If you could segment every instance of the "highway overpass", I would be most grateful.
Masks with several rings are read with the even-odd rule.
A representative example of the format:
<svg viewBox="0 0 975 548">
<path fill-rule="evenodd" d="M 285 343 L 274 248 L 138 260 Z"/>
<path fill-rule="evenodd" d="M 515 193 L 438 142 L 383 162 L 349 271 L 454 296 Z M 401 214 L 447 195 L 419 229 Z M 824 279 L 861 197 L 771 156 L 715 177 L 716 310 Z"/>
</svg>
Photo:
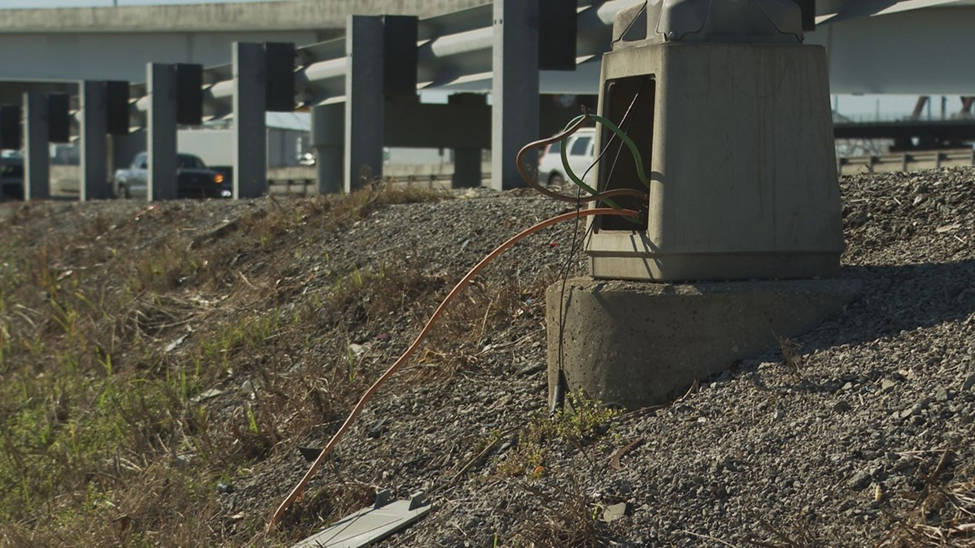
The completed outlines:
<svg viewBox="0 0 975 548">
<path fill-rule="evenodd" d="M 0 34 L 0 81 L 7 79 L 33 80 L 52 86 L 51 80 L 146 80 L 146 63 L 194 62 L 210 66 L 205 77 L 208 116 L 223 117 L 237 113 L 237 69 L 249 69 L 248 63 L 209 63 L 204 56 L 232 57 L 230 43 L 237 41 L 259 47 L 260 42 L 285 40 L 280 33 L 295 33 L 290 42 L 318 41 L 324 36 L 343 35 L 299 49 L 295 75 L 299 105 L 316 108 L 329 123 L 327 146 L 338 152 L 360 128 L 369 128 L 366 148 L 377 152 L 375 145 L 457 147 L 473 162 L 481 149 L 493 148 L 500 159 L 512 156 L 518 149 L 502 150 L 492 136 L 513 120 L 524 127 L 504 138 L 507 149 L 550 131 L 538 120 L 553 117 L 553 111 L 539 106 L 538 94 L 596 94 L 602 52 L 609 49 L 613 16 L 639 0 L 578 0 L 576 71 L 537 71 L 538 26 L 549 21 L 527 14 L 524 0 L 504 0 L 502 9 L 481 0 L 447 0 L 431 3 L 404 0 L 381 2 L 290 2 L 155 8 L 93 8 L 78 10 L 28 10 L 6 19 Z M 975 2 L 936 0 L 824 0 L 819 4 L 821 25 L 806 41 L 826 46 L 829 52 L 833 93 L 971 94 L 975 87 L 975 59 L 961 54 L 975 47 Z M 405 95 L 391 100 L 387 92 L 384 115 L 382 83 L 367 68 L 389 62 L 389 52 L 383 54 L 383 21 L 369 16 L 347 17 L 347 11 L 417 11 L 468 8 L 420 21 L 411 42 L 398 42 L 399 51 L 416 48 L 416 85 Z M 497 75 L 524 81 L 515 101 L 505 98 L 503 112 L 493 112 L 482 100 L 465 99 L 444 107 L 421 105 L 415 100 L 415 89 L 493 92 L 495 104 L 500 100 Z M 130 91 L 138 124 L 143 124 L 152 94 L 145 84 L 135 84 Z M 353 86 L 359 98 L 371 95 L 376 108 L 357 110 L 340 106 Z M 508 44 L 504 28 L 518 27 L 516 39 L 525 43 L 499 56 L 498 44 Z M 70 15 L 59 22 L 42 22 L 44 13 Z M 354 83 L 357 71 L 372 79 L 373 84 Z M 164 29 L 189 17 L 179 32 Z M 446 122 L 434 126 L 421 123 L 433 116 Z M 179 44 L 168 49 L 155 40 L 172 40 Z M 168 22 L 148 21 L 154 15 L 169 17 Z M 512 9 L 519 17 L 498 17 Z M 555 118 L 563 119 L 570 114 L 557 111 Z M 495 177 L 504 170 L 497 164 L 493 170 Z M 270 21 L 256 31 L 263 16 Z M 334 29 L 344 19 L 345 30 Z M 351 32 L 361 24 L 364 33 Z M 252 101 L 254 113 L 261 101 Z M 373 59 L 355 64 L 352 59 Z"/>
<path fill-rule="evenodd" d="M 301 47 L 344 35 L 348 15 L 407 14 L 427 17 L 491 3 L 489 0 L 292 0 L 272 2 L 80 8 L 20 9 L 0 10 L 0 80 L 68 80 L 95 79 L 143 81 L 146 62 L 193 63 L 209 66 L 230 63 L 231 44 L 235 41 L 260 42 L 292 42 Z"/>
<path fill-rule="evenodd" d="M 349 14 L 414 14 L 422 18 L 490 4 L 488 0 L 293 0 L 276 2 L 120 7 L 0 10 L 0 80 L 61 80 L 95 79 L 144 81 L 146 61 L 211 65 L 230 64 L 230 46 L 233 41 L 266 42 L 291 42 L 302 46 L 342 36 Z M 832 94 L 975 95 L 975 56 L 967 54 L 975 49 L 975 1 L 894 0 L 819 0 L 820 27 L 807 35 L 807 42 L 824 45 L 829 50 Z M 542 92 L 595 94 L 599 68 L 598 59 L 584 60 L 578 72 L 542 75 Z M 448 83 L 445 88 L 485 92 L 491 88 L 489 74 L 481 78 L 465 75 L 464 81 Z"/>
</svg>

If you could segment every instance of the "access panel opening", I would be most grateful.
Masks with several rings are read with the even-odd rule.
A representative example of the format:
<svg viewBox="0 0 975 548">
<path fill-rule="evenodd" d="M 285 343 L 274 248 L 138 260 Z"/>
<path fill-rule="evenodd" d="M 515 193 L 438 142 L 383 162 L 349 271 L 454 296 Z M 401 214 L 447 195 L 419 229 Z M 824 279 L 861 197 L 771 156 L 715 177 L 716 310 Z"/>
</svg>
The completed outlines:
<svg viewBox="0 0 975 548">
<path fill-rule="evenodd" d="M 656 82 L 653 75 L 641 75 L 607 81 L 603 93 L 604 100 L 601 115 L 616 124 L 635 144 L 640 154 L 645 173 L 649 176 L 651 171 L 651 157 L 654 123 Z M 640 180 L 633 155 L 627 145 L 607 127 L 601 125 L 598 156 L 598 190 L 632 189 L 649 192 L 647 186 Z M 646 230 L 647 224 L 645 215 L 636 225 L 632 219 L 617 217 L 601 217 L 596 222 L 595 230 L 622 231 Z M 620 198 L 613 201 L 620 207 L 642 211 L 647 209 L 648 203 L 635 198 Z M 604 202 L 599 207 L 612 207 Z"/>
</svg>

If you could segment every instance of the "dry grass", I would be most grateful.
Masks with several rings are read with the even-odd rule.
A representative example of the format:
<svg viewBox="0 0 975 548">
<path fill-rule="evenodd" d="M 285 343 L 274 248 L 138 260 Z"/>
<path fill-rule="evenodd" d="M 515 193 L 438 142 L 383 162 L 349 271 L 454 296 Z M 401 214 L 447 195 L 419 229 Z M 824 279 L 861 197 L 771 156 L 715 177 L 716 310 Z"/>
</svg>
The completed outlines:
<svg viewBox="0 0 975 548">
<path fill-rule="evenodd" d="M 529 521 L 525 521 L 510 541 L 505 542 L 504 546 L 514 546 L 528 548 L 599 547 L 610 546 L 609 539 L 605 526 L 599 519 L 600 507 L 582 493 L 573 478 L 570 490 L 556 489 L 550 493 L 529 485 L 525 487 L 535 496 L 534 501 L 539 507 Z"/>
<path fill-rule="evenodd" d="M 296 503 L 288 510 L 279 526 L 285 534 L 298 533 L 301 537 L 309 527 L 313 529 L 321 529 L 340 518 L 373 504 L 376 498 L 376 491 L 374 487 L 352 482 L 328 485 Z"/>
<path fill-rule="evenodd" d="M 344 414 L 382 364 L 361 356 L 348 363 L 348 330 L 377 328 L 393 311 L 416 299 L 430 307 L 446 282 L 407 267 L 370 272 L 354 271 L 306 293 L 300 281 L 282 274 L 289 240 L 302 230 L 336 230 L 385 204 L 442 199 L 438 193 L 413 189 L 401 193 L 372 189 L 343 197 L 325 197 L 282 203 L 273 201 L 198 239 L 165 228 L 183 215 L 177 203 L 146 208 L 126 219 L 81 215 L 81 208 L 23 206 L 0 227 L 10 237 L 0 248 L 0 498 L 0 546 L 150 546 L 274 545 L 285 539 L 263 539 L 263 509 L 232 513 L 221 508 L 216 484 L 235 479 L 240 471 L 289 450 L 315 427 Z M 363 489 L 351 485 L 341 493 L 323 493 L 305 503 L 302 512 L 324 521 L 361 504 Z"/>
<path fill-rule="evenodd" d="M 903 494 L 912 502 L 910 511 L 894 518 L 890 531 L 877 546 L 883 548 L 975 548 L 975 463 L 954 470 L 955 451 L 941 451 L 937 459 L 922 464 L 919 472 L 921 489 L 917 493 Z"/>
</svg>

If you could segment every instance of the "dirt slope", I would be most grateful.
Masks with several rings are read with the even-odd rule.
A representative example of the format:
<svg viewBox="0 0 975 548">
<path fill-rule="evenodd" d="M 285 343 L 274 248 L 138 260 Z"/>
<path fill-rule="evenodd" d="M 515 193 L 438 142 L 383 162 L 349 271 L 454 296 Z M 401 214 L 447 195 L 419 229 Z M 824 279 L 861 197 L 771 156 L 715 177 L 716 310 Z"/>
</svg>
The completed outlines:
<svg viewBox="0 0 975 548">
<path fill-rule="evenodd" d="M 971 546 L 975 507 L 975 251 L 975 171 L 942 171 L 855 177 L 842 181 L 847 245 L 842 276 L 862 280 L 865 293 L 844 315 L 793 341 L 795 349 L 741 362 L 665 409 L 614 415 L 585 400 L 556 421 L 547 420 L 542 294 L 566 263 L 575 228 L 565 225 L 521 243 L 491 267 L 451 313 L 411 366 L 380 392 L 277 534 L 264 535 L 263 522 L 307 467 L 295 447 L 323 445 L 363 389 L 403 350 L 446 290 L 490 249 L 520 229 L 563 210 L 557 203 L 515 193 L 472 192 L 432 203 L 427 195 L 365 194 L 349 198 L 165 204 L 151 209 L 136 203 L 60 204 L 0 207 L 3 336 L 0 485 L 11 494 L 0 500 L 1 546 L 86 545 L 288 545 L 369 502 L 378 487 L 402 497 L 421 490 L 431 493 L 437 511 L 386 546 L 939 546 Z M 616 503 L 627 503 L 630 514 L 608 524 L 592 519 Z"/>
</svg>

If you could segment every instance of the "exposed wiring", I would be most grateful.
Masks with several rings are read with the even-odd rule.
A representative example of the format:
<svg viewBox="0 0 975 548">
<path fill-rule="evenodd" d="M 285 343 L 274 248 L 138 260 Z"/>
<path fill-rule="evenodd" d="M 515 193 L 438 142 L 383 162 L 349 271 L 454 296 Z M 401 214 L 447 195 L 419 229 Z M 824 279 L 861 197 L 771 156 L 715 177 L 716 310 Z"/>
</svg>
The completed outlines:
<svg viewBox="0 0 975 548">
<path fill-rule="evenodd" d="M 427 336 L 448 305 L 469 283 L 473 278 L 500 254 L 528 236 L 561 222 L 577 219 L 584 216 L 599 216 L 603 215 L 627 217 L 638 217 L 640 212 L 624 209 L 602 208 L 585 209 L 559 215 L 536 224 L 506 241 L 490 253 L 469 271 L 454 287 L 441 303 L 410 346 L 364 393 L 342 425 L 335 433 L 301 479 L 275 511 L 268 524 L 269 530 L 277 526 L 290 506 L 303 495 L 305 487 L 325 459 L 338 443 L 379 388 L 389 380 L 409 359 L 416 351 Z"/>
<path fill-rule="evenodd" d="M 569 273 L 579 248 L 580 239 L 578 238 L 580 217 L 576 217 L 569 254 L 562 269 L 559 274 L 560 284 L 557 363 L 558 369 L 558 374 L 550 408 L 550 417 L 554 417 L 558 410 L 564 408 L 564 399 L 568 389 L 569 381 L 565 373 L 564 360 L 564 343 L 566 316 L 565 311 L 565 294 Z M 582 179 L 586 178 L 591 170 L 598 164 L 609 150 L 618 134 L 614 133 L 607 143 L 603 146 L 599 154 L 584 172 Z M 629 127 L 631 121 L 629 117 L 642 92 L 642 86 L 640 91 L 636 93 L 627 108 L 621 120 L 619 125 Z M 610 168 L 608 178 L 611 178 L 615 171 L 622 147 L 617 149 L 613 163 Z M 591 223 L 581 241 L 586 241 L 596 225 Z M 576 187 L 577 197 L 581 194 L 582 187 Z M 628 221 L 637 222 L 633 219 L 627 218 Z M 577 210 L 581 205 L 576 203 Z"/>
<path fill-rule="evenodd" d="M 594 195 L 586 197 L 577 196 L 575 197 L 569 196 L 552 191 L 540 185 L 535 177 L 531 176 L 525 169 L 524 156 L 530 150 L 561 141 L 576 132 L 586 121 L 585 114 L 568 125 L 564 131 L 552 137 L 532 142 L 524 146 L 517 155 L 516 162 L 519 173 L 529 186 L 544 195 L 559 201 L 580 204 L 601 201 L 611 205 L 612 198 L 623 197 L 634 197 L 643 201 L 648 199 L 648 195 L 642 191 L 630 189 L 618 189 L 597 193 L 591 189 L 586 189 Z"/>
<path fill-rule="evenodd" d="M 617 126 L 613 122 L 603 117 L 585 112 L 571 121 L 570 121 L 566 128 L 572 127 L 576 124 L 583 122 L 590 118 L 598 123 L 602 124 L 608 128 L 626 144 L 634 158 L 638 176 L 641 182 L 649 189 L 650 183 L 645 171 L 641 155 L 637 146 L 631 138 Z M 563 165 L 565 169 L 567 177 L 578 186 L 584 189 L 591 194 L 597 194 L 596 190 L 591 187 L 587 184 L 574 173 L 568 161 L 566 146 L 567 144 L 568 134 L 563 139 L 560 153 Z"/>
<path fill-rule="evenodd" d="M 574 133 L 590 118 L 604 125 L 625 143 L 633 155 L 639 178 L 650 189 L 638 148 L 629 136 L 609 120 L 584 110 L 583 114 L 572 120 L 559 135 L 530 143 L 521 149 L 516 157 L 517 169 L 524 180 L 533 188 L 543 194 L 559 201 L 574 203 L 576 207 L 575 211 L 559 215 L 536 224 L 504 242 L 473 267 L 451 290 L 404 353 L 365 391 L 344 422 L 333 435 L 301 479 L 274 512 L 267 526 L 268 531 L 276 527 L 292 504 L 302 496 L 308 483 L 322 463 L 339 442 L 378 390 L 383 385 L 409 360 L 429 334 L 450 303 L 469 283 L 474 277 L 499 255 L 526 237 L 560 222 L 573 220 L 577 223 L 568 260 L 563 273 L 562 291 L 564 295 L 567 274 L 577 249 L 578 222 L 582 217 L 609 216 L 618 216 L 630 219 L 640 217 L 640 212 L 621 208 L 612 201 L 613 197 L 634 197 L 645 201 L 648 197 L 647 193 L 631 189 L 616 189 L 600 193 L 590 187 L 575 175 L 568 163 L 566 152 L 567 139 Z M 562 141 L 561 156 L 568 177 L 578 186 L 575 198 L 551 191 L 539 184 L 536 177 L 532 177 L 525 171 L 524 156 L 530 149 Z M 562 368 L 561 342 L 564 326 L 560 305 L 560 326 L 559 387 L 564 383 Z M 581 210 L 582 203 L 601 201 L 612 207 Z M 635 97 L 620 123 L 625 123 L 636 99 Z M 600 153 L 599 158 L 603 156 L 612 142 L 612 138 Z M 592 194 L 585 198 L 580 195 L 583 189 Z M 594 161 L 584 173 L 585 178 L 594 165 Z M 617 152 L 616 161 L 619 157 L 620 148 Z"/>
</svg>

